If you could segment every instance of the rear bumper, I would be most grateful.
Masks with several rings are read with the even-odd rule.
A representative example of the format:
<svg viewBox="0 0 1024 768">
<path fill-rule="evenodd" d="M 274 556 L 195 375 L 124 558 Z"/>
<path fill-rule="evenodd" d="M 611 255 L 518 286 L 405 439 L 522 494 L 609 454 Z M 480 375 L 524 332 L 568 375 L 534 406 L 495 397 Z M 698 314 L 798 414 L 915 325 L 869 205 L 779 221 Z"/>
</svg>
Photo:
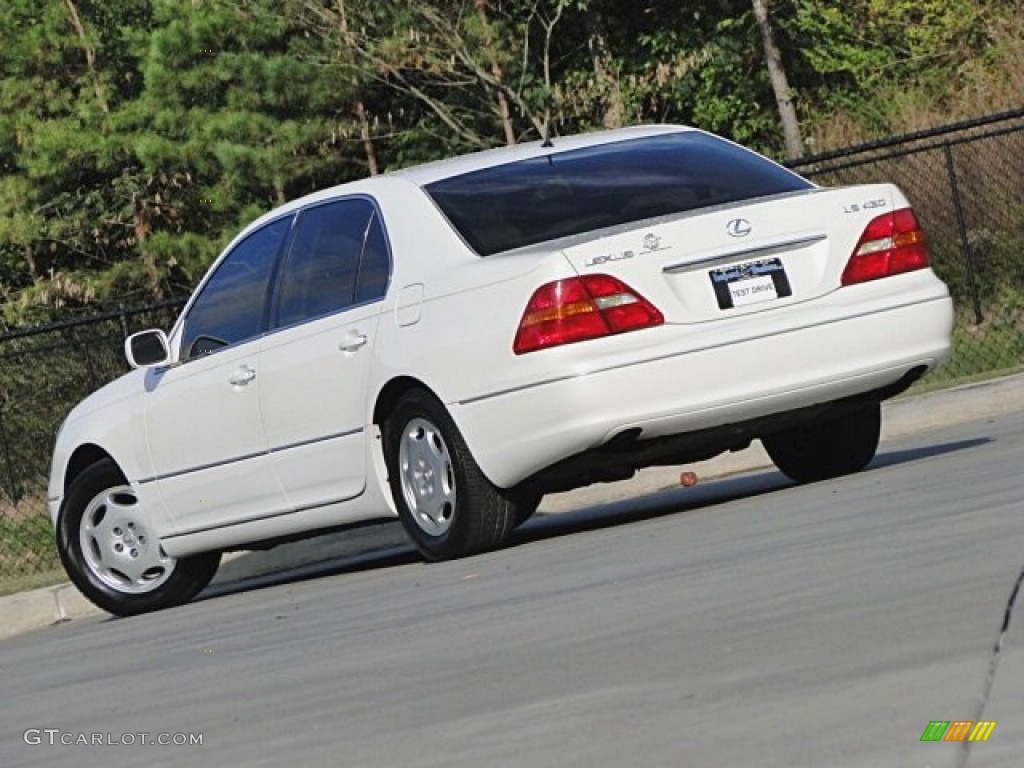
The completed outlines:
<svg viewBox="0 0 1024 768">
<path fill-rule="evenodd" d="M 851 301 L 825 318 L 816 310 L 782 316 L 761 328 L 758 333 L 704 345 L 678 326 L 651 330 L 667 336 L 661 353 L 638 360 L 576 375 L 550 379 L 538 384 L 450 404 L 452 413 L 484 473 L 497 485 L 508 488 L 561 460 L 604 444 L 623 432 L 639 430 L 638 440 L 683 434 L 752 420 L 882 389 L 917 367 L 932 368 L 949 356 L 953 305 L 943 288 L 897 306 L 873 307 Z M 628 333 L 620 341 L 628 344 Z"/>
</svg>

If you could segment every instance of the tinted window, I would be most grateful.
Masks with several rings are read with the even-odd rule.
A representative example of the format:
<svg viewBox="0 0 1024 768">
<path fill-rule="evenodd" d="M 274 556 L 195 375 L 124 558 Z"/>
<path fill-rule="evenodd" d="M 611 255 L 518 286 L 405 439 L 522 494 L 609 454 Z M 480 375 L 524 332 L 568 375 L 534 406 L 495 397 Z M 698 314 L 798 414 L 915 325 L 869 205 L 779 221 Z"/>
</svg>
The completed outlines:
<svg viewBox="0 0 1024 768">
<path fill-rule="evenodd" d="M 360 259 L 375 212 L 373 205 L 367 199 L 355 198 L 332 202 L 307 209 L 300 214 L 291 246 L 283 263 L 278 283 L 277 311 L 275 325 L 282 326 L 334 312 L 351 305 L 356 301 L 356 289 Z"/>
<path fill-rule="evenodd" d="M 183 339 L 184 359 L 208 353 L 227 345 L 241 342 L 259 335 L 262 331 L 265 305 L 270 278 L 275 261 L 291 224 L 291 216 L 274 222 L 249 235 L 226 256 L 206 283 L 185 320 Z"/>
<path fill-rule="evenodd" d="M 387 239 L 378 213 L 374 213 L 368 229 L 359 268 L 356 289 L 356 302 L 360 303 L 383 298 L 387 289 L 390 273 L 390 253 Z"/>
<path fill-rule="evenodd" d="M 770 195 L 812 188 L 809 182 L 759 156 L 713 136 L 698 132 L 683 132 L 619 142 L 525 160 L 449 178 L 425 186 L 427 191 L 474 251 L 485 255 L 638 220 Z"/>
</svg>

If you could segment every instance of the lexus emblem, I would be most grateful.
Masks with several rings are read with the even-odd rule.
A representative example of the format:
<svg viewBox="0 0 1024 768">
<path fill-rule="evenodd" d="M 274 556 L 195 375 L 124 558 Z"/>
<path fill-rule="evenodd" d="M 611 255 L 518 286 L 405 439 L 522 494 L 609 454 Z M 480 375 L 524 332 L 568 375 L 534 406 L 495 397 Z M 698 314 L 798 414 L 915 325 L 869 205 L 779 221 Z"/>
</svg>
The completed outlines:
<svg viewBox="0 0 1024 768">
<path fill-rule="evenodd" d="M 726 229 L 728 234 L 733 237 L 746 237 L 752 230 L 752 225 L 745 219 L 739 218 L 731 220 L 727 223 Z"/>
</svg>

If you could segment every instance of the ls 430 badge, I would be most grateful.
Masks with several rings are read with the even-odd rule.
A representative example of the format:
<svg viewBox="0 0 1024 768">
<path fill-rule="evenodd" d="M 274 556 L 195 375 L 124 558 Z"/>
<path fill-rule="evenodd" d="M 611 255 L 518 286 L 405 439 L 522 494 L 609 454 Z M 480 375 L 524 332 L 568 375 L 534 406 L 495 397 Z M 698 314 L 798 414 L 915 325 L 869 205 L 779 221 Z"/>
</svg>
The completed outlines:
<svg viewBox="0 0 1024 768">
<path fill-rule="evenodd" d="M 887 201 L 884 199 L 872 199 L 859 204 L 850 204 L 844 205 L 843 209 L 844 213 L 855 213 L 864 210 L 869 210 L 883 208 L 887 206 Z"/>
</svg>

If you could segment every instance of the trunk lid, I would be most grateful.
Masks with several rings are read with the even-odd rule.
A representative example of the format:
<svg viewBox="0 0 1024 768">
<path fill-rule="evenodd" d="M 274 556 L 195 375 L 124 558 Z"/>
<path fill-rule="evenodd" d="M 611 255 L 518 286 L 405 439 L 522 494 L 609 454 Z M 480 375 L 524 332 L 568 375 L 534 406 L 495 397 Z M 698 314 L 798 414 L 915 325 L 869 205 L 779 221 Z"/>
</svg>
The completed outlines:
<svg viewBox="0 0 1024 768">
<path fill-rule="evenodd" d="M 579 275 L 602 273 L 618 278 L 649 300 L 664 314 L 666 323 L 680 324 L 701 323 L 779 309 L 794 303 L 810 301 L 839 289 L 842 272 L 866 226 L 874 217 L 891 211 L 902 198 L 891 183 L 799 192 L 713 209 L 660 218 L 606 230 L 598 236 L 579 236 L 561 250 Z"/>
</svg>

